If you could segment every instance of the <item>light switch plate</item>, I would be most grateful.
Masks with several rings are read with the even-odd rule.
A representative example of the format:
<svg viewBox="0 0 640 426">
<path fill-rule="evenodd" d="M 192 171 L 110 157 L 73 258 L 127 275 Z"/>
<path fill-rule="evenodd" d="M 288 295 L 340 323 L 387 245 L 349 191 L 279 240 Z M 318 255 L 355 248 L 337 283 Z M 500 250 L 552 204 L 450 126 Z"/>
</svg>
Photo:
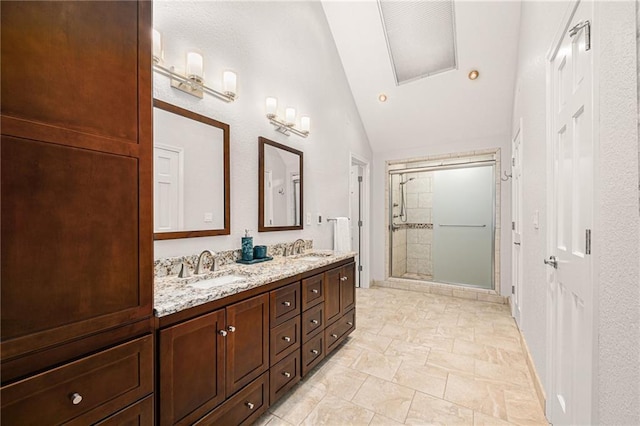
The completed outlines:
<svg viewBox="0 0 640 426">
<path fill-rule="evenodd" d="M 322 222 L 322 213 L 317 213 L 317 223 L 319 226 Z"/>
<path fill-rule="evenodd" d="M 204 213 L 204 222 L 207 223 L 211 223 L 213 220 L 213 213 Z"/>
<path fill-rule="evenodd" d="M 311 213 L 307 213 L 306 223 L 307 225 L 311 225 L 312 220 L 311 217 Z"/>
</svg>

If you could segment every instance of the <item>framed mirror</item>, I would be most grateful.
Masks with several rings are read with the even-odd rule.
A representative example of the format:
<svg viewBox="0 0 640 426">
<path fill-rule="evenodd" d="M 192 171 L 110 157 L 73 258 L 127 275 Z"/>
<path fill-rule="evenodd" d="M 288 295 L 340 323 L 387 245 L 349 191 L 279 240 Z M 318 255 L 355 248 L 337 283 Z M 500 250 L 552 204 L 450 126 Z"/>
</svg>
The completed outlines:
<svg viewBox="0 0 640 426">
<path fill-rule="evenodd" d="M 303 152 L 264 138 L 260 136 L 259 141 L 259 207 L 258 230 L 262 232 L 303 229 Z"/>
<path fill-rule="evenodd" d="M 230 178 L 229 125 L 154 98 L 153 130 L 154 134 L 154 239 L 158 240 L 223 235 L 230 235 Z"/>
</svg>

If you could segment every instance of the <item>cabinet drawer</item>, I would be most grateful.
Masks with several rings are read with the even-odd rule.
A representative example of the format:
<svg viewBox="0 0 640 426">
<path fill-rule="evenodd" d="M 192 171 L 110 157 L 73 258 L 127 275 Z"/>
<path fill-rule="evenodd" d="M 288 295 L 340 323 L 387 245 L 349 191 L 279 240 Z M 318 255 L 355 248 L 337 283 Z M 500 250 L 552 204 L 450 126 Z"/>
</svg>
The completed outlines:
<svg viewBox="0 0 640 426">
<path fill-rule="evenodd" d="M 319 333 L 318 335 L 302 345 L 302 375 L 303 377 L 324 358 L 325 354 L 324 347 L 324 337 L 323 333 Z"/>
<path fill-rule="evenodd" d="M 300 351 L 296 349 L 296 351 L 281 361 L 270 369 L 270 405 L 272 405 L 293 386 L 300 381 Z"/>
<path fill-rule="evenodd" d="M 337 321 L 329 326 L 325 330 L 325 342 L 326 346 L 325 351 L 328 354 L 343 341 L 346 336 L 355 328 L 355 309 L 348 312 Z"/>
<path fill-rule="evenodd" d="M 323 289 L 324 275 L 320 274 L 315 276 L 302 280 L 301 284 L 302 288 L 302 310 L 305 310 L 320 303 L 324 300 L 324 293 Z"/>
<path fill-rule="evenodd" d="M 300 313 L 300 282 L 295 283 L 270 292 L 270 324 L 272 328 L 294 317 Z"/>
<path fill-rule="evenodd" d="M 2 422 L 8 424 L 59 424 L 81 416 L 88 422 L 97 421 L 118 410 L 153 392 L 153 337 L 149 335 L 95 354 L 7 386 L 1 388 L 2 412 Z"/>
<path fill-rule="evenodd" d="M 150 396 L 133 405 L 126 408 L 104 420 L 96 424 L 96 426 L 152 426 L 154 423 L 153 396 Z"/>
<path fill-rule="evenodd" d="M 269 372 L 266 372 L 220 406 L 194 424 L 197 425 L 248 425 L 255 421 L 261 414 L 265 412 L 269 405 Z"/>
<path fill-rule="evenodd" d="M 300 349 L 300 317 L 296 315 L 296 317 L 272 329 L 270 339 L 270 356 L 271 366 L 277 363 L 295 350 Z"/>
<path fill-rule="evenodd" d="M 324 303 L 320 303 L 320 304 L 302 313 L 302 338 L 303 342 L 305 342 L 322 330 L 324 326 Z"/>
</svg>

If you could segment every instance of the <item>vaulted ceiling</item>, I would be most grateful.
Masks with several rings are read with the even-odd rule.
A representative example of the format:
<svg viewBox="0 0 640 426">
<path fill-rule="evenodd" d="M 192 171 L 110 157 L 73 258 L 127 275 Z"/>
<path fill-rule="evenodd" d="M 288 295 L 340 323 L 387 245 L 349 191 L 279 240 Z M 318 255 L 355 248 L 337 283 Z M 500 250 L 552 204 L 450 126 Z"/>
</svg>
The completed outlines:
<svg viewBox="0 0 640 426">
<path fill-rule="evenodd" d="M 515 81 L 520 11 L 520 1 L 454 1 L 458 69 L 430 76 L 397 86 L 394 77 L 377 1 L 325 1 L 323 6 L 354 97 L 374 152 L 406 149 L 466 140 L 509 136 Z M 468 78 L 469 71 L 479 70 L 480 77 L 473 81 Z M 381 93 L 387 94 L 387 102 L 380 102 L 378 98 Z"/>
</svg>

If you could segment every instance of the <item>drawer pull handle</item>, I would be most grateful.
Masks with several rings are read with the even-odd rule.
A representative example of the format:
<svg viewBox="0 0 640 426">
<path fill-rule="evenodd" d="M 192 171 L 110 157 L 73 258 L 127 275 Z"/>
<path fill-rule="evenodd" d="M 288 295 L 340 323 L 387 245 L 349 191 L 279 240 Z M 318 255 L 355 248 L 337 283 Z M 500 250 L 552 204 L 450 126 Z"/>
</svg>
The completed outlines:
<svg viewBox="0 0 640 426">
<path fill-rule="evenodd" d="M 331 337 L 336 338 L 338 337 L 338 335 L 334 333 L 335 334 L 331 334 Z"/>
<path fill-rule="evenodd" d="M 319 293 L 319 290 L 317 289 L 313 289 L 311 290 L 313 294 L 314 292 L 315 294 Z"/>
<path fill-rule="evenodd" d="M 346 277 L 341 277 L 340 279 L 341 281 L 345 281 L 348 280 L 348 277 L 344 276 Z"/>
<path fill-rule="evenodd" d="M 83 397 L 78 393 L 76 392 L 70 395 L 70 399 L 73 405 L 78 405 L 83 399 Z"/>
<path fill-rule="evenodd" d="M 283 305 L 286 307 L 287 307 L 291 306 L 291 302 L 287 301 L 285 301 L 284 303 L 283 301 Z"/>
<path fill-rule="evenodd" d="M 313 349 L 312 351 L 311 349 L 311 353 L 315 355 L 319 354 L 319 351 L 317 349 Z"/>
<path fill-rule="evenodd" d="M 235 327 L 230 325 L 231 326 L 227 326 L 229 327 L 227 328 L 229 332 L 235 332 L 236 330 L 236 328 Z"/>
<path fill-rule="evenodd" d="M 285 373 L 281 373 L 287 378 L 291 377 L 291 373 L 287 372 L 283 372 Z"/>
<path fill-rule="evenodd" d="M 227 332 L 226 330 L 219 330 L 219 334 L 223 337 L 226 337 L 228 333 Z"/>
<path fill-rule="evenodd" d="M 246 402 L 246 406 L 251 410 L 253 410 L 254 406 L 254 404 L 250 402 Z"/>
<path fill-rule="evenodd" d="M 353 322 L 349 321 L 348 320 L 347 325 L 352 326 L 353 326 Z"/>
<path fill-rule="evenodd" d="M 320 322 L 316 319 L 312 319 L 311 322 L 313 324 L 317 324 Z"/>
<path fill-rule="evenodd" d="M 282 339 L 287 342 L 290 342 L 291 340 L 291 338 L 287 336 L 284 336 Z"/>
</svg>

